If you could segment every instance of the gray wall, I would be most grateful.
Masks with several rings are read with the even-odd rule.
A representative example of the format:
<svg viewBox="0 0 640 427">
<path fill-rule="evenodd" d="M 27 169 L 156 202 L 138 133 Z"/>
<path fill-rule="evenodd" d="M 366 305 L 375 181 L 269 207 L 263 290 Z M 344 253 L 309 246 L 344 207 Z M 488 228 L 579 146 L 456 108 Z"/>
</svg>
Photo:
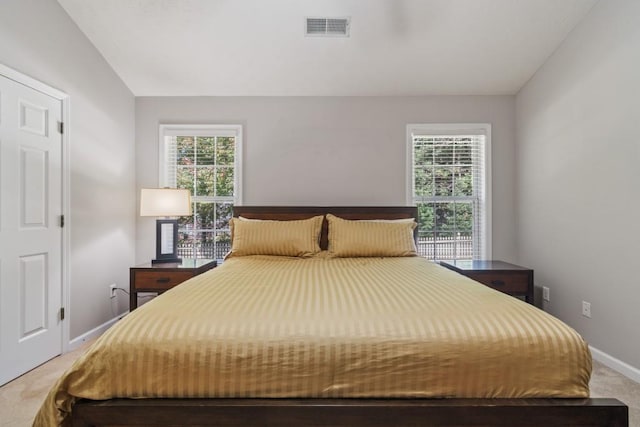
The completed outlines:
<svg viewBox="0 0 640 427">
<path fill-rule="evenodd" d="M 515 166 L 515 96 L 440 97 L 136 97 L 136 125 L 137 187 L 158 186 L 158 124 L 190 123 L 242 124 L 244 133 L 243 204 L 248 205 L 404 205 L 406 201 L 406 124 L 452 122 L 492 124 L 493 206 L 493 257 L 513 261 L 515 250 L 514 184 Z M 136 256 L 138 263 L 154 257 L 154 224 L 152 219 L 138 217 Z"/>
<path fill-rule="evenodd" d="M 70 97 L 71 120 L 66 127 L 70 133 L 71 217 L 68 222 L 71 228 L 70 247 L 70 271 L 71 305 L 68 310 L 71 324 L 69 337 L 74 338 L 102 324 L 128 308 L 127 298 L 123 293 L 116 302 L 109 299 L 108 286 L 111 282 L 128 289 L 128 269 L 134 261 L 135 209 L 135 167 L 134 130 L 135 112 L 133 95 L 55 0 L 1 0 L 0 5 L 0 62 L 25 74 L 67 93 Z"/>
<path fill-rule="evenodd" d="M 640 281 L 636 276 L 640 246 L 640 221 L 636 218 L 640 208 L 640 45 L 640 3 L 636 0 L 609 0 L 598 2 L 587 16 L 517 96 L 518 222 L 517 229 L 519 258 L 535 269 L 537 284 L 550 287 L 551 300 L 544 308 L 576 328 L 593 346 L 630 365 L 640 368 Z M 592 319 L 581 316 L 582 300 L 591 302 Z"/>
</svg>

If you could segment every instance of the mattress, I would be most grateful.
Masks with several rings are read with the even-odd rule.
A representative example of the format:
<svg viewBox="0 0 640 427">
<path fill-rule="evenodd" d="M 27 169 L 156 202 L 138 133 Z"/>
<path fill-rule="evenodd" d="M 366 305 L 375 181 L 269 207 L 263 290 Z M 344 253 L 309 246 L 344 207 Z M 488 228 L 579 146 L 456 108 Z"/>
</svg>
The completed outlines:
<svg viewBox="0 0 640 427">
<path fill-rule="evenodd" d="M 323 253 L 311 258 L 256 256 L 231 258 L 218 267 L 185 282 L 135 310 L 106 332 L 55 384 L 35 419 L 35 426 L 64 425 L 76 399 L 225 397 L 392 398 L 470 398 L 587 397 L 592 362 L 588 347 L 579 334 L 559 320 L 529 304 L 489 288 L 422 258 L 332 258 Z"/>
</svg>

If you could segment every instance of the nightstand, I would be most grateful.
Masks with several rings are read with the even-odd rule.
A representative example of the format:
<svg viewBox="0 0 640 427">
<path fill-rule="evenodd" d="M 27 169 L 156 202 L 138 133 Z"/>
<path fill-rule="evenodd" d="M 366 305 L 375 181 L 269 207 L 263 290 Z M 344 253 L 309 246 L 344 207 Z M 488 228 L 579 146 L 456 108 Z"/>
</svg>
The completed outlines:
<svg viewBox="0 0 640 427">
<path fill-rule="evenodd" d="M 207 271 L 217 266 L 216 260 L 206 259 L 183 259 L 181 263 L 169 263 L 153 264 L 149 263 L 130 268 L 130 312 L 138 307 L 137 297 L 139 292 L 154 292 L 161 293 L 172 288 L 189 279 Z"/>
<path fill-rule="evenodd" d="M 533 270 L 528 268 L 496 260 L 457 260 L 453 261 L 440 261 L 440 265 L 449 269 L 455 271 L 492 288 L 513 296 L 519 297 L 523 297 L 526 302 L 530 304 L 534 304 L 534 293 Z"/>
</svg>

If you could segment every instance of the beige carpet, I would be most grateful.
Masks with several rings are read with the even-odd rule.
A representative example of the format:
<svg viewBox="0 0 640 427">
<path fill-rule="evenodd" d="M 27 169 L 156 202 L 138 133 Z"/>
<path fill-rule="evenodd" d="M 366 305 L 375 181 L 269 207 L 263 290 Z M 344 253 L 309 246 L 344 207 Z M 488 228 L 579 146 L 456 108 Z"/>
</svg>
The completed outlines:
<svg viewBox="0 0 640 427">
<path fill-rule="evenodd" d="M 0 387 L 0 426 L 24 427 L 31 426 L 34 417 L 49 390 L 55 382 L 62 374 L 84 351 L 93 341 L 84 344 L 81 348 L 55 358 L 14 380 Z"/>
<path fill-rule="evenodd" d="M 82 348 L 58 357 L 31 371 L 0 388 L 0 426 L 22 427 L 31 425 L 33 418 L 49 389 L 55 381 L 73 362 L 84 350 L 91 343 L 87 343 Z M 590 384 L 592 397 L 615 397 L 629 406 L 630 422 L 630 427 L 640 427 L 640 383 L 637 383 L 599 363 L 594 360 L 594 365 L 592 379 Z"/>
<path fill-rule="evenodd" d="M 590 391 L 592 397 L 611 397 L 616 398 L 626 404 L 629 408 L 629 427 L 640 427 L 640 384 L 596 361 L 593 361 L 593 366 L 592 377 L 590 383 Z"/>
</svg>

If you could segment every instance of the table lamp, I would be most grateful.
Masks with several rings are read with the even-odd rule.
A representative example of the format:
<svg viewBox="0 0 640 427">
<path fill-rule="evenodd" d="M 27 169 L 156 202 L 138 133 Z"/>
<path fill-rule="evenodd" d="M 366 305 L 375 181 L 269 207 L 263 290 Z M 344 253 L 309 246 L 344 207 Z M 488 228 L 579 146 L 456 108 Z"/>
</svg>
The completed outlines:
<svg viewBox="0 0 640 427">
<path fill-rule="evenodd" d="M 152 264 L 165 263 L 180 263 L 181 259 L 177 255 L 178 226 L 177 219 L 172 217 L 191 215 L 192 211 L 190 192 L 185 189 L 161 188 L 154 189 L 142 188 L 140 196 L 140 216 L 146 216 L 165 217 L 162 219 L 158 218 L 156 221 L 156 259 L 152 260 Z"/>
</svg>

